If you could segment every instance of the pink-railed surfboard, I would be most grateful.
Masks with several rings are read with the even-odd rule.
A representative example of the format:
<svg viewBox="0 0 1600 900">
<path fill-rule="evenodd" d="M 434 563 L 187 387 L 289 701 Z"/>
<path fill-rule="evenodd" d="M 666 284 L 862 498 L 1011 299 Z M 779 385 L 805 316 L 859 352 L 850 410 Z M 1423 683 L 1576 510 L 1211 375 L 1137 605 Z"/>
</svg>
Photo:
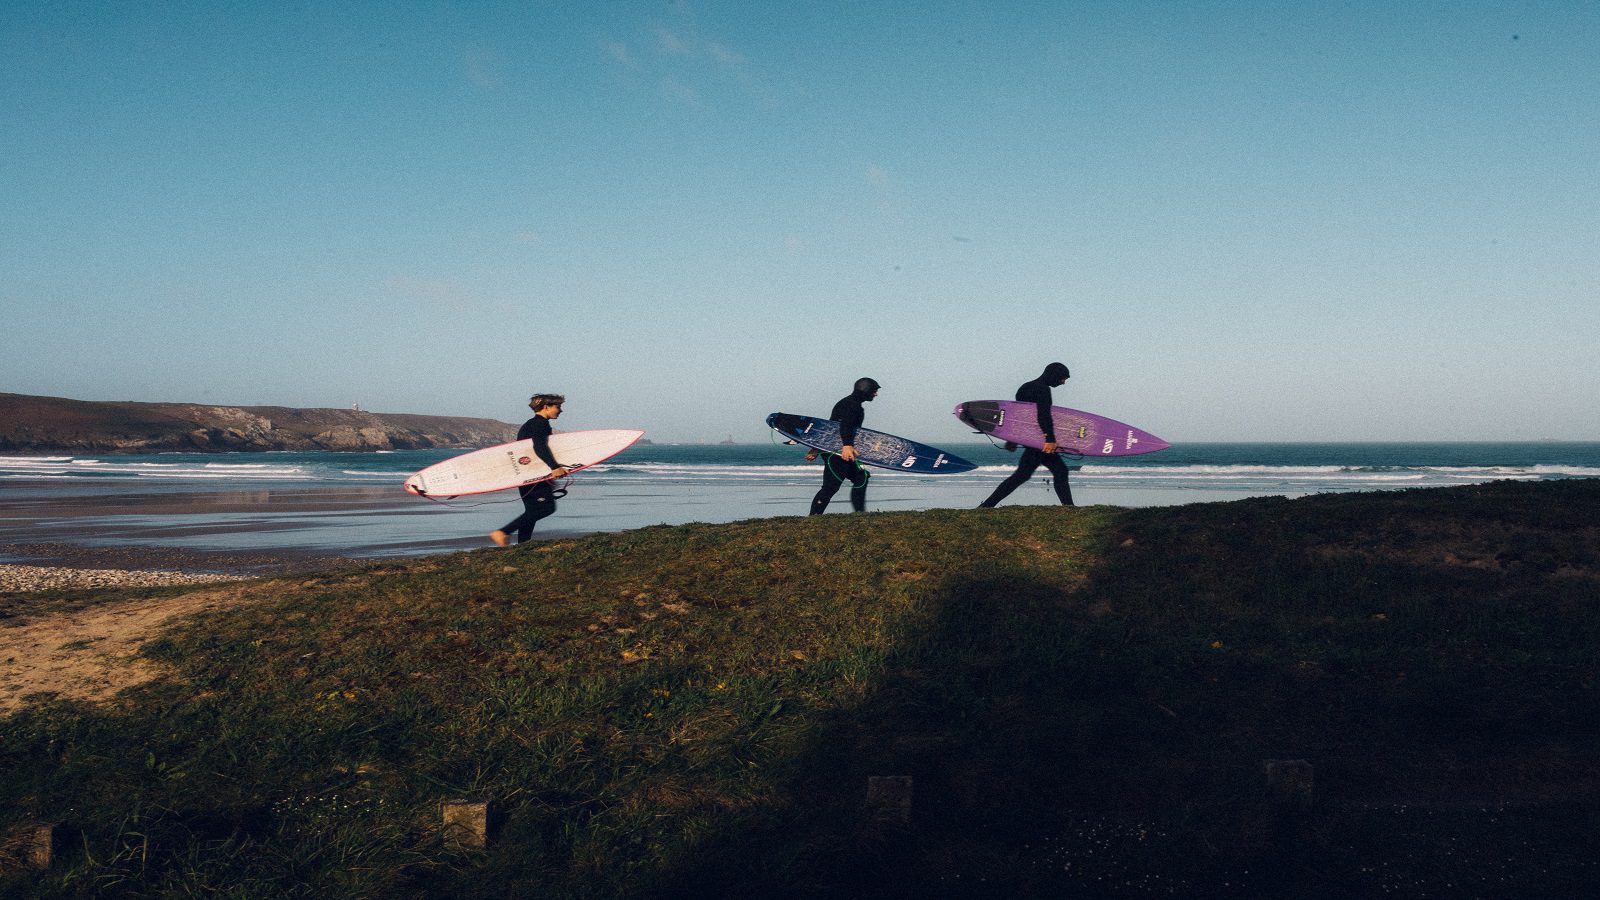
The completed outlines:
<svg viewBox="0 0 1600 900">
<path fill-rule="evenodd" d="M 1088 456 L 1129 456 L 1153 452 L 1168 448 L 1169 443 L 1143 430 L 1103 416 L 1053 405 L 1050 409 L 1057 444 L 1061 452 L 1070 452 Z M 1036 449 L 1042 449 L 1045 442 L 1037 417 L 1037 405 L 1027 402 L 986 400 L 965 402 L 955 407 L 954 414 L 963 422 L 980 432 L 1001 440 Z"/>
<path fill-rule="evenodd" d="M 542 481 L 551 478 L 551 469 L 534 454 L 531 438 L 472 451 L 437 463 L 410 476 L 405 483 L 405 490 L 420 496 L 450 497 L 499 491 Z M 557 462 L 577 471 L 604 461 L 628 448 L 645 434 L 643 430 L 589 430 L 553 434 L 550 439 L 550 448 Z"/>
</svg>

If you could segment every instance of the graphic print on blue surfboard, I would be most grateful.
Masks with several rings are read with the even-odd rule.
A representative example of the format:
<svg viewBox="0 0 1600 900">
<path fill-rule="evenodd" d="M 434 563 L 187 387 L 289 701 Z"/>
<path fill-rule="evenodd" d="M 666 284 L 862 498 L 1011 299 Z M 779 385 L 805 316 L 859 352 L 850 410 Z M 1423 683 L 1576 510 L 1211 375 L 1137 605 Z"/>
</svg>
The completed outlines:
<svg viewBox="0 0 1600 900">
<path fill-rule="evenodd" d="M 864 428 L 858 428 L 854 444 L 858 463 L 896 471 L 930 474 L 940 474 L 966 472 L 976 468 L 976 464 L 957 456 L 919 442 Z M 842 448 L 837 421 L 777 412 L 767 416 L 766 424 L 786 438 L 823 452 L 836 453 Z"/>
</svg>

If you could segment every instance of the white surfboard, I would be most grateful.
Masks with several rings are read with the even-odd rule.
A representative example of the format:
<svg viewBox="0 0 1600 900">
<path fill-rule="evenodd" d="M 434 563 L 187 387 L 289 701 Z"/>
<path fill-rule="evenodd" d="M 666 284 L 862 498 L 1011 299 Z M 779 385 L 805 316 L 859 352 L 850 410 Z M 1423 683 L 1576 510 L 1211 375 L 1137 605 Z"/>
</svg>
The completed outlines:
<svg viewBox="0 0 1600 900">
<path fill-rule="evenodd" d="M 410 476 L 405 483 L 405 490 L 420 496 L 449 497 L 498 491 L 534 483 L 551 478 L 551 469 L 533 453 L 533 440 L 525 439 L 469 452 L 430 466 Z M 556 461 L 575 471 L 597 464 L 623 451 L 641 438 L 645 432 L 641 430 L 591 430 L 552 434 L 549 446 Z"/>
</svg>

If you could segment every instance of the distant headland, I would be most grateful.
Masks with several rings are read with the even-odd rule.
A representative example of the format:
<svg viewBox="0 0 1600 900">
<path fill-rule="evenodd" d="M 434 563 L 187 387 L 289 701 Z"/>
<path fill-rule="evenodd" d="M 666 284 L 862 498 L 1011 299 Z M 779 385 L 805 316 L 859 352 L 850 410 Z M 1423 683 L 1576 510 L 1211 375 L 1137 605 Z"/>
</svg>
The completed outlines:
<svg viewBox="0 0 1600 900">
<path fill-rule="evenodd" d="M 183 403 L 101 402 L 0 393 L 0 452 L 146 453 L 151 452 L 320 451 L 368 451 L 487 446 L 514 440 L 518 426 L 490 419 L 368 412 L 360 409 L 303 409 L 267 406 L 225 406 Z"/>
</svg>

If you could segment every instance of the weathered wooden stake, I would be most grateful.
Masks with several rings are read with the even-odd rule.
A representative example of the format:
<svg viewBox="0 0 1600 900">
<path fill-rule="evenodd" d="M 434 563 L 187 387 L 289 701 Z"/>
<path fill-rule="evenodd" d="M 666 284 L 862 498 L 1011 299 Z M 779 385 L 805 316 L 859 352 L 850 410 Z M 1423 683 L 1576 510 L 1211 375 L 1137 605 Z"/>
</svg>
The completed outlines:
<svg viewBox="0 0 1600 900">
<path fill-rule="evenodd" d="M 1312 764 L 1306 760 L 1270 760 L 1264 760 L 1264 767 L 1268 800 L 1279 812 L 1301 814 L 1309 812 L 1312 806 L 1314 775 Z"/>
<path fill-rule="evenodd" d="M 872 823 L 889 825 L 910 825 L 913 791 L 913 778 L 909 776 L 870 776 L 867 782 L 867 816 Z"/>
<path fill-rule="evenodd" d="M 446 848 L 453 851 L 480 851 L 486 848 L 488 841 L 488 803 L 463 800 L 450 800 L 441 802 L 444 844 Z"/>
<path fill-rule="evenodd" d="M 19 826 L 0 837 L 0 876 L 17 872 L 48 869 L 52 864 L 60 827 L 55 823 L 31 822 Z"/>
</svg>

